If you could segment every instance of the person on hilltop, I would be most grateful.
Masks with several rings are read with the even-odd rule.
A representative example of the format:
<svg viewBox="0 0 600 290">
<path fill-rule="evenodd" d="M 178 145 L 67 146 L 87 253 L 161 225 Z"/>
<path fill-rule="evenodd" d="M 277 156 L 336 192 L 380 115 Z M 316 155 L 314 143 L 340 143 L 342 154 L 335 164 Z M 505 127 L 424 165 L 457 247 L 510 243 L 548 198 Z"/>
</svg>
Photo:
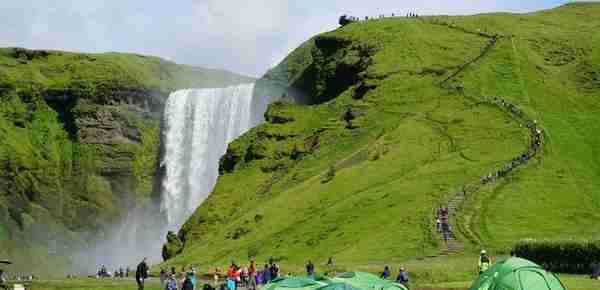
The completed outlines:
<svg viewBox="0 0 600 290">
<path fill-rule="evenodd" d="M 136 272 L 135 277 L 138 287 L 139 290 L 144 290 L 144 285 L 145 279 L 149 278 L 148 277 L 148 273 L 149 269 L 147 264 L 146 263 L 147 258 L 144 258 L 138 265 L 136 269 Z"/>
<path fill-rule="evenodd" d="M 314 279 L 315 277 L 315 267 L 311 260 L 309 260 L 306 266 L 307 276 L 310 278 Z"/>
<path fill-rule="evenodd" d="M 385 270 L 381 273 L 380 278 L 384 279 L 388 279 L 390 277 L 391 273 L 389 266 L 385 266 L 384 269 Z"/>
<path fill-rule="evenodd" d="M 479 274 L 481 274 L 486 271 L 490 267 L 491 263 L 490 259 L 487 254 L 486 250 L 482 250 L 479 259 L 478 264 L 478 268 Z"/>
<path fill-rule="evenodd" d="M 409 280 L 408 273 L 404 267 L 400 267 L 400 270 L 398 275 L 396 279 L 396 282 L 401 284 L 409 288 Z"/>
</svg>

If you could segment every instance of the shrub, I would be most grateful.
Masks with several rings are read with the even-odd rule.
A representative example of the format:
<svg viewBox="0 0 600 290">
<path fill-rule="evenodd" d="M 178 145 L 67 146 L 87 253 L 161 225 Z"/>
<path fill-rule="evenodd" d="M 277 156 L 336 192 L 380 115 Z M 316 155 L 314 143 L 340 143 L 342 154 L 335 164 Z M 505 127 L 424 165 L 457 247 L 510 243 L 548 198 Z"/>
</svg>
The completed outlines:
<svg viewBox="0 0 600 290">
<path fill-rule="evenodd" d="M 553 272 L 580 274 L 588 274 L 592 272 L 595 265 L 600 262 L 600 240 L 593 241 L 561 240 L 535 240 L 529 239 L 518 242 L 512 250 L 515 255 L 532 261 Z"/>
</svg>

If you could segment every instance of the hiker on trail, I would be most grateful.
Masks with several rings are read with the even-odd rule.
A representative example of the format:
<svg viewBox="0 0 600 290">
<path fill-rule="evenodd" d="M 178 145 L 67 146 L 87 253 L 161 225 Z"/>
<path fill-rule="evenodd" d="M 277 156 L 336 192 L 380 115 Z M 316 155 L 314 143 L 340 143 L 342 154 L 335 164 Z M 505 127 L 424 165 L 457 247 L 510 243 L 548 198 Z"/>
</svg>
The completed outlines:
<svg viewBox="0 0 600 290">
<path fill-rule="evenodd" d="M 478 265 L 479 274 L 481 274 L 490 268 L 491 262 L 489 258 L 487 255 L 486 250 L 482 250 L 479 258 Z"/>
<path fill-rule="evenodd" d="M 310 278 L 314 279 L 315 277 L 315 267 L 311 260 L 309 260 L 306 266 L 307 276 Z"/>
<path fill-rule="evenodd" d="M 389 266 L 385 266 L 384 269 L 385 270 L 381 273 L 380 278 L 384 279 L 388 279 L 390 277 L 391 273 Z"/>
<path fill-rule="evenodd" d="M 148 273 L 149 269 L 146 263 L 146 258 L 144 258 L 138 265 L 136 269 L 136 273 L 135 276 L 138 287 L 139 290 L 144 290 L 144 285 L 145 279 L 149 278 L 148 277 Z"/>
<path fill-rule="evenodd" d="M 440 233 L 442 232 L 441 224 L 441 221 L 439 217 L 436 220 L 436 228 L 439 234 Z"/>
<path fill-rule="evenodd" d="M 170 274 L 172 275 L 169 275 L 167 279 L 166 278 L 165 290 L 178 290 L 177 281 L 174 274 Z"/>
<path fill-rule="evenodd" d="M 442 232 L 444 240 L 444 241 L 447 245 L 449 238 L 450 240 L 451 232 L 452 232 L 450 224 L 447 221 L 443 222 L 442 223 Z"/>
<path fill-rule="evenodd" d="M 409 280 L 408 273 L 404 267 L 400 267 L 400 270 L 398 275 L 396 279 L 396 282 L 401 284 L 409 288 Z"/>
</svg>

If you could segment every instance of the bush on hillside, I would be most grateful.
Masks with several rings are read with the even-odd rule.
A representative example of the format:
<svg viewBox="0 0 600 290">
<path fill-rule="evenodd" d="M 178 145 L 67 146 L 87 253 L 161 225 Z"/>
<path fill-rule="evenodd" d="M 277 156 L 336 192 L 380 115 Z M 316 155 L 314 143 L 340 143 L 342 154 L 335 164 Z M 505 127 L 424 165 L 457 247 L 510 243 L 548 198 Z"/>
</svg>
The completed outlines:
<svg viewBox="0 0 600 290">
<path fill-rule="evenodd" d="M 560 241 L 538 240 L 527 239 L 519 242 L 513 247 L 513 252 L 516 256 L 530 260 L 553 272 L 580 274 L 588 274 L 592 272 L 595 265 L 600 264 L 600 240 L 592 241 L 584 241 L 568 240 Z"/>
</svg>

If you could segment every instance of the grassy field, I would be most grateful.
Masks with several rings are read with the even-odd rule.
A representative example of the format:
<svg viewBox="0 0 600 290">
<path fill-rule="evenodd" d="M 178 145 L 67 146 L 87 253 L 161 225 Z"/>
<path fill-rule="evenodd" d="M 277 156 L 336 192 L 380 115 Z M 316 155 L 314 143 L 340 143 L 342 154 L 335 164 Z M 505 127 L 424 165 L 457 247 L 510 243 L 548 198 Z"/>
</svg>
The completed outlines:
<svg viewBox="0 0 600 290">
<path fill-rule="evenodd" d="M 201 265 L 208 268 L 257 256 L 260 262 L 272 257 L 284 264 L 301 265 L 309 259 L 323 264 L 331 255 L 342 265 L 358 268 L 410 260 L 437 254 L 440 248 L 436 235 L 431 233 L 431 215 L 435 207 L 465 184 L 500 167 L 525 149 L 529 141 L 527 132 L 500 110 L 481 101 L 487 96 L 499 96 L 520 107 L 545 130 L 543 152 L 540 156 L 502 181 L 468 198 L 461 210 L 459 239 L 466 244 L 466 256 L 484 247 L 506 254 L 514 241 L 524 238 L 597 238 L 600 233 L 595 223 L 600 217 L 599 159 L 595 149 L 600 143 L 598 135 L 600 78 L 600 35 L 593 29 L 600 24 L 600 4 L 572 4 L 551 10 L 528 14 L 494 14 L 454 17 L 395 18 L 356 23 L 316 37 L 307 42 L 264 78 L 288 81 L 294 90 L 307 92 L 311 106 L 282 103 L 272 106 L 267 115 L 269 122 L 249 132 L 231 145 L 226 158 L 228 162 L 213 192 L 184 226 L 182 233 L 186 241 L 182 254 L 168 261 L 164 265 Z M 495 33 L 501 36 L 485 56 L 468 66 L 443 86 L 439 83 L 480 54 Z"/>
<path fill-rule="evenodd" d="M 38 281 L 31 283 L 27 289 L 36 290 L 61 290 L 66 289 L 77 290 L 81 289 L 90 290 L 108 290 L 117 289 L 121 290 L 138 289 L 134 280 L 88 279 L 71 279 L 69 280 L 58 280 Z M 472 282 L 468 280 L 458 280 L 454 279 L 449 282 L 439 282 L 435 283 L 429 282 L 411 282 L 411 289 L 418 290 L 465 290 L 469 288 Z M 586 276 L 564 275 L 560 275 L 561 280 L 568 290 L 594 290 L 600 288 L 600 281 L 590 279 Z M 146 282 L 145 289 L 152 290 L 156 290 L 163 289 L 158 280 Z M 416 266 L 414 263 L 412 266 Z"/>
<path fill-rule="evenodd" d="M 124 290 L 137 290 L 138 288 L 135 280 L 131 279 L 121 280 L 88 278 L 86 279 L 51 280 L 45 281 L 37 281 L 29 284 L 28 290 L 63 290 L 67 289 L 76 290 L 80 289 L 91 290 L 117 290 L 115 289 Z M 163 288 L 158 280 L 150 280 L 146 282 L 144 289 L 151 290 L 162 290 Z"/>
</svg>

